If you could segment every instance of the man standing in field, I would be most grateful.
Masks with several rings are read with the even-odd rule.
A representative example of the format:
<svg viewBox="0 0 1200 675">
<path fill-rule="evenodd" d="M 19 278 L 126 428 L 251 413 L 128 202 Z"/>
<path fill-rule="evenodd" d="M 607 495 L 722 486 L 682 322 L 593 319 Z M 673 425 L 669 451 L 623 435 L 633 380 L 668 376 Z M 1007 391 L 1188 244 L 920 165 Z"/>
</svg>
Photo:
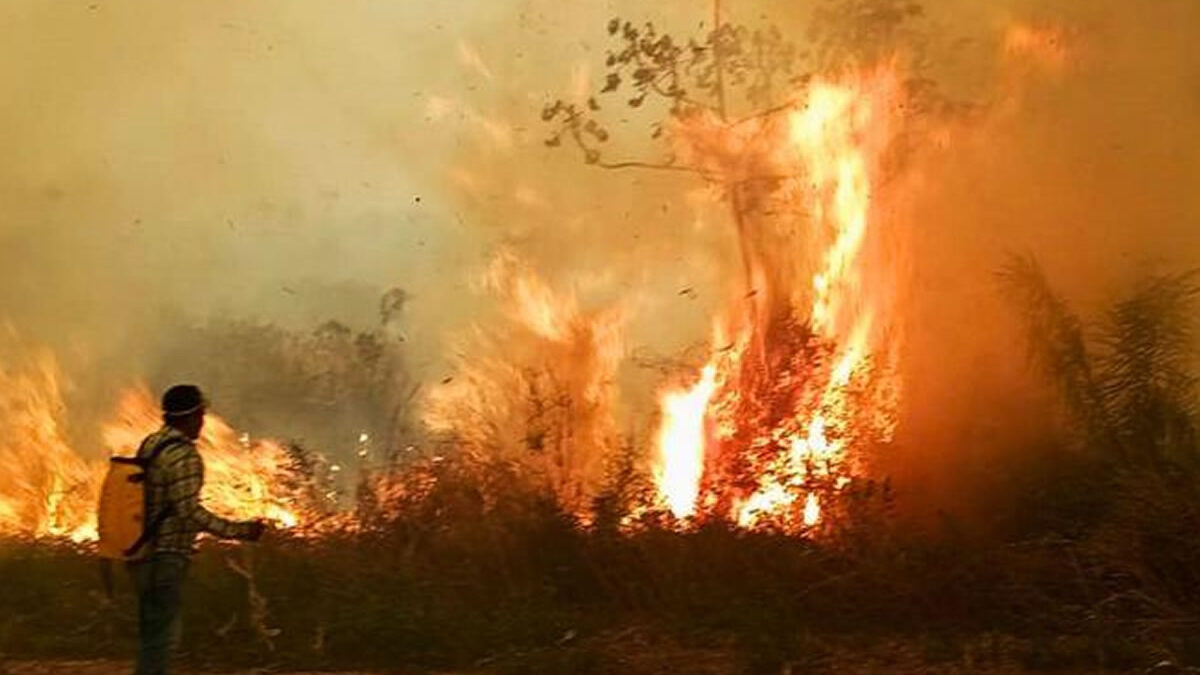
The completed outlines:
<svg viewBox="0 0 1200 675">
<path fill-rule="evenodd" d="M 166 675 L 169 671 L 169 655 L 180 612 L 182 587 L 198 533 L 207 532 L 219 538 L 255 541 L 262 536 L 266 525 L 261 521 L 234 522 L 212 514 L 199 501 L 204 478 L 204 465 L 195 445 L 203 427 L 207 404 L 200 389 L 192 385 L 176 385 L 167 390 L 162 398 L 163 427 L 146 438 L 138 450 L 138 458 L 151 461 L 146 473 L 145 496 L 145 543 L 141 558 L 129 564 L 138 597 L 139 646 L 136 675 Z"/>
</svg>

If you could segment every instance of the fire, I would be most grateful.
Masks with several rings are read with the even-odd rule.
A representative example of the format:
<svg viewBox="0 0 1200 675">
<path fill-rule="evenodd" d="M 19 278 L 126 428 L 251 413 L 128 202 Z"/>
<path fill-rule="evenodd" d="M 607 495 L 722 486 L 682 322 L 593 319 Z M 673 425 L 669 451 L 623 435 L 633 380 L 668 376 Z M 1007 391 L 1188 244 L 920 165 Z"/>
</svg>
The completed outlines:
<svg viewBox="0 0 1200 675">
<path fill-rule="evenodd" d="M 705 437 L 705 413 L 716 386 L 714 367 L 708 366 L 703 369 L 701 380 L 689 390 L 665 394 L 663 399 L 664 419 L 659 441 L 661 455 L 656 483 L 674 517 L 682 519 L 691 516 L 695 511 L 700 482 L 703 472 Z"/>
<path fill-rule="evenodd" d="M 814 80 L 794 108 L 758 121 L 727 123 L 705 114 L 682 124 L 676 140 L 713 176 L 724 176 L 738 226 L 745 284 L 716 323 L 710 356 L 690 385 L 662 393 L 652 472 L 659 507 L 686 523 L 717 519 L 748 528 L 769 527 L 804 533 L 820 525 L 841 492 L 860 474 L 859 441 L 889 439 L 895 424 L 896 397 L 892 281 L 877 249 L 885 223 L 878 193 L 884 158 L 895 135 L 901 100 L 899 78 L 890 66 L 840 78 Z M 454 362 L 455 372 L 428 392 L 424 413 L 427 428 L 451 442 L 459 456 L 483 466 L 516 466 L 555 495 L 562 507 L 585 523 L 604 482 L 606 461 L 622 446 L 616 420 L 617 372 L 624 355 L 622 310 L 589 310 L 573 291 L 554 289 L 513 254 L 500 253 L 483 277 L 482 289 L 500 299 L 507 326 L 476 332 Z M 0 534 L 67 537 L 80 542 L 95 538 L 95 496 L 107 462 L 83 459 L 64 438 L 64 406 L 54 359 L 44 356 L 24 372 L 0 371 L 0 457 L 8 471 L 0 479 Z M 263 518 L 306 532 L 316 520 L 284 446 L 243 436 L 219 418 L 211 415 L 198 445 L 208 470 L 202 501 L 215 512 L 236 519 Z M 139 386 L 121 396 L 115 420 L 103 429 L 108 455 L 130 455 L 160 421 L 152 396 Z M 786 177 L 756 181 L 757 174 Z"/>
<path fill-rule="evenodd" d="M 0 475 L 0 536 L 68 539 L 79 544 L 96 540 L 96 510 L 99 488 L 108 465 L 105 459 L 87 459 L 71 447 L 65 435 L 66 413 L 58 364 L 49 352 L 37 352 L 23 369 L 0 368 L 0 461 L 6 469 Z M 205 460 L 206 482 L 201 497 L 204 505 L 220 515 L 237 519 L 264 518 L 283 528 L 302 528 L 312 519 L 285 448 L 271 441 L 248 441 L 216 415 L 210 415 L 197 446 Z M 132 456 L 143 438 L 161 425 L 157 406 L 145 387 L 133 388 L 122 395 L 115 420 L 103 429 L 103 442 L 110 456 Z"/>
<path fill-rule="evenodd" d="M 269 520 L 278 527 L 291 528 L 298 526 L 304 517 L 302 498 L 295 486 L 293 463 L 286 450 L 279 444 L 269 440 L 255 441 L 237 432 L 218 416 L 209 414 L 196 446 L 204 459 L 206 480 L 201 496 L 202 502 L 215 513 L 228 518 L 241 520 L 259 518 Z M 158 408 L 148 390 L 142 386 L 123 393 L 119 404 L 116 419 L 104 429 L 105 442 L 112 456 L 133 456 L 142 439 L 161 425 Z"/>
<path fill-rule="evenodd" d="M 814 276 L 812 284 L 814 298 L 811 309 L 811 319 L 814 329 L 831 338 L 844 338 L 849 323 L 861 322 L 869 326 L 870 312 L 857 312 L 851 303 L 856 299 L 859 279 L 856 265 L 868 225 L 871 191 L 868 144 L 878 144 L 881 136 L 887 137 L 886 119 L 879 120 L 878 101 L 872 92 L 827 82 L 818 82 L 811 88 L 807 105 L 790 117 L 790 139 L 807 171 L 810 187 L 807 199 L 815 222 L 832 230 L 834 238 L 825 253 L 822 269 Z M 871 82 L 872 87 L 895 86 L 889 82 Z M 875 94 L 885 98 L 891 94 L 885 89 Z"/>
<path fill-rule="evenodd" d="M 586 310 L 574 292 L 555 290 L 513 254 L 497 254 L 478 289 L 498 299 L 506 320 L 499 326 L 476 331 L 455 355 L 453 374 L 427 393 L 423 415 L 426 426 L 484 472 L 494 465 L 521 467 L 520 476 L 554 494 L 561 507 L 582 522 L 589 521 L 594 500 L 603 486 L 606 461 L 620 446 L 614 414 L 616 403 L 616 371 L 625 353 L 622 332 L 624 317 L 621 309 Z"/>
<path fill-rule="evenodd" d="M 664 393 L 655 472 L 660 499 L 675 516 L 690 516 L 702 510 L 747 528 L 770 524 L 792 530 L 811 528 L 821 521 L 822 497 L 843 489 L 854 476 L 851 440 L 862 435 L 886 441 L 895 419 L 894 344 L 884 344 L 884 329 L 892 319 L 886 293 L 874 298 L 870 288 L 881 283 L 864 273 L 866 251 L 879 215 L 875 197 L 883 157 L 892 141 L 901 92 L 894 69 L 886 67 L 855 76 L 813 82 L 782 125 L 764 123 L 751 134 L 761 146 L 748 148 L 746 138 L 711 138 L 712 133 L 730 135 L 705 118 L 703 129 L 689 131 L 729 155 L 749 157 L 767 169 L 797 176 L 777 191 L 794 226 L 783 239 L 768 246 L 742 233 L 742 246 L 752 286 L 748 298 L 727 312 L 727 333 L 740 336 L 731 345 L 714 338 L 714 353 L 693 390 Z M 768 221 L 750 222 L 734 202 L 740 232 L 768 231 Z M 795 259 L 816 258 L 809 277 L 794 272 Z M 762 201 L 772 196 L 740 193 L 741 201 Z M 873 397 L 851 395 L 872 388 Z"/>
<path fill-rule="evenodd" d="M 4 468 L 0 475 L 0 534 L 42 535 L 81 541 L 94 538 L 96 525 L 94 509 L 102 475 L 88 462 L 72 451 L 64 435 L 65 407 L 57 363 L 49 352 L 39 351 L 30 356 L 27 367 L 19 368 L 0 362 L 0 463 Z"/>
</svg>

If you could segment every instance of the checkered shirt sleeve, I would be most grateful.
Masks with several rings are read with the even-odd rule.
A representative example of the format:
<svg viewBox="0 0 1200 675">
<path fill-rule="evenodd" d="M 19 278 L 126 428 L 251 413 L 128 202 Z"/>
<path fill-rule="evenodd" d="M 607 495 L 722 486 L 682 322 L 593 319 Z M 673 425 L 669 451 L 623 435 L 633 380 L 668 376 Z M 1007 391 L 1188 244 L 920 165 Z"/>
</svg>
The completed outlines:
<svg viewBox="0 0 1200 675">
<path fill-rule="evenodd" d="M 174 513 L 182 521 L 186 529 L 196 532 L 206 532 L 225 539 L 244 538 L 247 534 L 248 524 L 219 517 L 206 509 L 200 501 L 200 492 L 204 482 L 204 466 L 202 458 L 194 446 L 189 444 L 183 450 L 180 457 L 166 467 L 164 479 L 167 501 L 173 505 Z"/>
</svg>

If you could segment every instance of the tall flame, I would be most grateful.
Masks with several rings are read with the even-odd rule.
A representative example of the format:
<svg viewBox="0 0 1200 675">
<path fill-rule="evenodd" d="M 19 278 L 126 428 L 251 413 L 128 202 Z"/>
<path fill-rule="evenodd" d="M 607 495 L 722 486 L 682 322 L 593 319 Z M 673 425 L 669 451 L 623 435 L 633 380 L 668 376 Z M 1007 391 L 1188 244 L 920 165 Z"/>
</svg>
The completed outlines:
<svg viewBox="0 0 1200 675">
<path fill-rule="evenodd" d="M 681 519 L 691 516 L 695 511 L 704 462 L 706 410 L 716 387 L 716 369 L 711 364 L 703 369 L 700 381 L 689 390 L 667 393 L 662 400 L 664 420 L 659 436 L 660 459 L 655 478 L 659 490 L 674 516 Z"/>
<path fill-rule="evenodd" d="M 892 141 L 901 88 L 893 68 L 885 67 L 861 74 L 811 82 L 800 105 L 787 113 L 785 124 L 756 129 L 758 148 L 739 147 L 738 152 L 799 177 L 781 187 L 785 209 L 799 225 L 784 246 L 802 258 L 802 239 L 818 251 L 809 280 L 770 268 L 785 264 L 760 251 L 749 250 L 748 265 L 753 281 L 754 312 L 730 312 L 727 321 L 739 337 L 731 346 L 714 339 L 715 351 L 693 390 L 663 394 L 655 473 L 661 501 L 676 516 L 693 515 L 702 501 L 730 511 L 715 514 L 749 528 L 768 520 L 798 529 L 819 523 L 822 507 L 816 484 L 844 487 L 852 474 L 846 455 L 854 421 L 869 411 L 886 437 L 894 423 L 894 399 L 852 400 L 850 392 L 860 377 L 891 378 L 890 371 L 871 362 L 878 350 L 894 356 L 894 345 L 880 345 L 890 306 L 872 297 L 864 269 L 864 249 L 871 235 L 875 207 L 873 199 L 883 156 Z M 827 357 L 803 338 L 779 345 L 781 333 L 804 333 L 791 327 L 791 316 L 803 316 L 815 340 L 833 347 Z M 688 132 L 694 135 L 730 134 L 706 120 L 707 128 Z M 748 475 L 756 484 L 748 491 L 738 486 Z M 715 428 L 716 442 L 703 433 L 708 424 Z M 789 299 L 787 308 L 771 304 L 776 297 Z M 772 287 L 796 280 L 797 288 Z"/>
<path fill-rule="evenodd" d="M 62 388 L 57 363 L 51 354 L 41 350 L 28 359 L 29 365 L 20 369 L 0 363 L 0 467 L 0 534 L 38 534 L 82 541 L 95 537 L 94 495 L 98 493 L 100 477 L 92 465 L 73 452 L 64 435 L 64 405 Z"/>
</svg>

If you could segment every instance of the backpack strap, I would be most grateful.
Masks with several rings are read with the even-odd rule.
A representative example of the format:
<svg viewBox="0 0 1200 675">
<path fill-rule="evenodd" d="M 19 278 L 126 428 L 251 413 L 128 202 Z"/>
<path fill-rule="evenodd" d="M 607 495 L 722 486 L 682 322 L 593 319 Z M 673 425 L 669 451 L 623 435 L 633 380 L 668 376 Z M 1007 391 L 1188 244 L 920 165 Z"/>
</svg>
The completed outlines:
<svg viewBox="0 0 1200 675">
<path fill-rule="evenodd" d="M 141 535 L 129 548 L 124 551 L 124 555 L 128 558 L 132 557 L 155 537 L 167 518 L 171 515 L 174 509 L 172 504 L 168 502 L 152 522 L 144 522 Z M 183 445 L 183 442 L 161 442 L 154 449 L 141 463 L 143 468 L 143 485 L 147 484 L 145 477 L 149 474 L 154 463 L 163 452 L 172 447 Z M 144 504 L 149 501 L 149 492 L 144 492 Z M 145 441 L 141 447 L 145 448 Z"/>
</svg>

